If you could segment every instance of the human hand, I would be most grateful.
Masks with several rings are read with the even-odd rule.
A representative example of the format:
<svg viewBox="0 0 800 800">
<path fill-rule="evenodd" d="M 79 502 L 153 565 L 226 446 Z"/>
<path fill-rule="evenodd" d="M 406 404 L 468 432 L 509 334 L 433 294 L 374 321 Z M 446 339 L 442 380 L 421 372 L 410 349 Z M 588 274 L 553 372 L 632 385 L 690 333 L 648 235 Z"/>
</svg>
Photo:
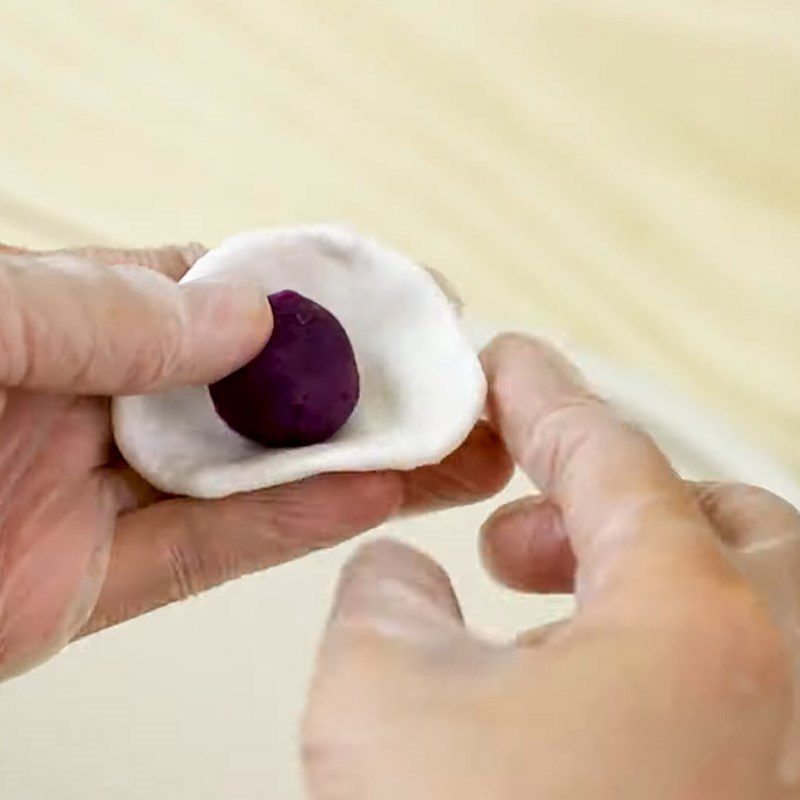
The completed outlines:
<svg viewBox="0 0 800 800">
<path fill-rule="evenodd" d="M 112 443 L 108 395 L 150 391 L 176 385 L 211 383 L 245 362 L 263 345 L 271 326 L 268 303 L 255 286 L 175 284 L 203 250 L 196 246 L 152 251 L 85 250 L 38 255 L 0 246 L 0 678 L 12 676 L 45 659 L 78 635 L 100 629 L 234 578 L 333 544 L 376 525 L 395 513 L 419 511 L 476 500 L 501 488 L 512 468 L 498 437 L 485 426 L 478 426 L 462 448 L 440 465 L 412 472 L 327 475 L 269 490 L 208 501 L 163 496 L 125 465 Z"/>
<path fill-rule="evenodd" d="M 573 619 L 523 633 L 516 642 L 499 646 L 480 640 L 465 627 L 448 576 L 429 557 L 393 542 L 368 545 L 346 566 L 322 648 L 304 725 L 304 755 L 311 794 L 316 800 L 536 798 L 540 800 L 781 800 L 800 797 L 795 665 L 800 616 L 800 518 L 794 508 L 763 490 L 729 485 L 689 485 L 680 480 L 650 439 L 619 420 L 611 410 L 588 392 L 570 366 L 545 346 L 515 335 L 492 342 L 483 357 L 490 382 L 490 413 L 516 461 L 544 492 L 501 509 L 483 526 L 483 553 L 490 570 L 507 584 L 532 592 L 576 589 L 577 611 Z"/>
</svg>

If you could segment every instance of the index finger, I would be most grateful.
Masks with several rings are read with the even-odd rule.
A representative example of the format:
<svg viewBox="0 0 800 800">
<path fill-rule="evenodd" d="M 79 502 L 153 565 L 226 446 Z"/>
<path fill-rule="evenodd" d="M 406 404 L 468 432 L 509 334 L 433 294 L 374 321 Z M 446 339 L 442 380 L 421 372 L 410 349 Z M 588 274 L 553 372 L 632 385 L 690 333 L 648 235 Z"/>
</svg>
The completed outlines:
<svg viewBox="0 0 800 800">
<path fill-rule="evenodd" d="M 153 251 L 126 252 L 93 249 L 81 251 L 58 251 L 48 254 L 0 253 L 0 385 L 30 390 L 78 394 L 135 394 L 178 385 L 203 385 L 220 378 L 250 359 L 266 341 L 271 329 L 271 313 L 260 285 L 198 282 L 188 285 L 176 283 L 169 274 L 179 274 L 186 266 L 185 254 L 171 249 L 158 255 Z"/>
<path fill-rule="evenodd" d="M 482 355 L 490 386 L 490 413 L 515 461 L 558 507 L 578 563 L 578 591 L 605 584 L 611 574 L 634 573 L 651 587 L 659 574 L 665 577 L 673 593 L 675 576 L 729 577 L 729 569 L 709 524 L 693 497 L 651 438 L 621 420 L 612 409 L 589 391 L 576 369 L 547 345 L 520 335 L 505 335 L 493 341 Z"/>
<path fill-rule="evenodd" d="M 98 264 L 108 266 L 121 265 L 140 266 L 157 271 L 176 281 L 183 277 L 187 270 L 206 252 L 206 248 L 198 243 L 150 248 L 119 248 L 100 246 L 87 246 L 49 250 L 32 250 L 0 243 L 0 254 L 41 256 L 68 255 L 79 257 Z"/>
</svg>

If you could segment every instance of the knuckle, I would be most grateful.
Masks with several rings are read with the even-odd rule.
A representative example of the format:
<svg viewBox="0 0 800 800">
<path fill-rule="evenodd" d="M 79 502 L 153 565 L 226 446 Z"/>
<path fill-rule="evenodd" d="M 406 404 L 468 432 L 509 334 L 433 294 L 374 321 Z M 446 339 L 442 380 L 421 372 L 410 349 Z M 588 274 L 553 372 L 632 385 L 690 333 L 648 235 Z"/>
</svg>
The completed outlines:
<svg viewBox="0 0 800 800">
<path fill-rule="evenodd" d="M 769 509 L 779 509 L 792 512 L 797 515 L 797 511 L 788 501 L 764 487 L 742 483 L 731 482 L 715 485 L 702 489 L 700 493 L 701 503 L 706 511 L 718 511 L 724 506 L 735 512 L 759 511 Z"/>
<path fill-rule="evenodd" d="M 747 586 L 738 584 L 711 592 L 706 589 L 674 620 L 672 649 L 679 671 L 691 682 L 713 692 L 724 691 L 734 695 L 788 695 L 791 690 L 791 658 L 787 642 L 755 594 Z"/>
<path fill-rule="evenodd" d="M 158 383 L 166 376 L 172 374 L 181 361 L 187 345 L 189 327 L 185 307 L 176 300 L 177 285 L 155 271 L 132 266 L 115 266 L 108 271 L 118 279 L 116 289 L 120 298 L 119 304 L 115 304 L 117 313 L 129 319 L 118 321 L 121 327 L 137 334 L 138 341 L 135 345 L 125 378 L 128 384 L 141 390 L 147 390 Z"/>
<path fill-rule="evenodd" d="M 19 301 L 13 271 L 9 268 L 0 270 L 0 381 L 13 384 L 21 381 L 32 370 L 30 355 L 33 351 L 33 330 L 30 319 Z"/>
<path fill-rule="evenodd" d="M 324 647 L 321 652 L 317 671 L 312 682 L 300 727 L 301 757 L 306 770 L 315 774 L 326 774 L 337 759 L 333 757 L 341 743 L 341 720 L 349 716 L 352 723 L 352 699 L 348 688 L 350 684 L 346 671 L 342 670 L 335 655 L 329 652 L 330 648 Z M 351 734 L 356 732 L 351 726 Z M 351 708 L 348 716 L 348 703 Z"/>
<path fill-rule="evenodd" d="M 355 796 L 353 782 L 354 776 L 354 768 L 360 763 L 357 757 L 348 757 L 348 748 L 341 742 L 337 742 L 337 736 L 330 725 L 321 735 L 316 728 L 304 725 L 300 743 L 301 761 L 313 796 L 325 797 L 331 800 L 344 800 Z M 342 730 L 341 719 L 337 727 Z"/>
<path fill-rule="evenodd" d="M 320 770 L 327 772 L 332 761 L 332 756 L 335 751 L 336 735 L 339 728 L 340 710 L 335 703 L 331 705 L 324 696 L 320 696 L 317 686 L 313 686 L 309 703 L 305 710 L 301 723 L 300 734 L 301 758 L 306 769 L 315 771 Z"/>
<path fill-rule="evenodd" d="M 537 418 L 531 420 L 524 434 L 524 451 L 522 455 L 524 463 L 533 463 L 544 455 L 547 461 L 545 474 L 552 475 L 563 474 L 580 454 L 601 445 L 609 418 L 609 408 L 598 398 L 587 393 L 558 404 L 547 410 Z"/>
<path fill-rule="evenodd" d="M 153 385 L 165 377 L 173 374 L 182 362 L 186 347 L 188 326 L 186 315 L 182 307 L 174 305 L 162 317 L 163 326 L 160 336 L 156 337 L 153 342 L 145 346 L 146 352 L 141 360 L 145 370 L 144 381 L 147 386 Z"/>
<path fill-rule="evenodd" d="M 205 565 L 198 549 L 183 541 L 171 541 L 165 544 L 165 556 L 170 582 L 170 598 L 176 600 L 183 600 L 201 593 L 206 587 L 207 582 Z"/>
<path fill-rule="evenodd" d="M 68 253 L 107 267 L 133 266 L 151 269 L 177 280 L 185 274 L 189 266 L 206 251 L 199 245 L 188 245 L 184 247 L 170 246 L 159 248 L 129 249 L 93 246 L 70 249 Z"/>
<path fill-rule="evenodd" d="M 397 668 L 398 651 L 373 631 L 357 623 L 330 628 L 319 652 L 318 663 L 301 723 L 300 739 L 303 762 L 307 770 L 320 780 L 333 781 L 342 763 L 347 761 L 349 752 L 364 754 L 395 710 L 395 697 L 403 693 L 403 679 Z M 343 727 L 342 720 L 349 723 Z"/>
<path fill-rule="evenodd" d="M 184 358 L 189 341 L 189 321 L 186 306 L 178 300 L 176 284 L 168 284 L 168 292 L 164 291 L 163 287 L 159 287 L 160 293 L 159 299 L 165 304 L 162 316 L 163 323 L 159 335 L 155 337 L 154 346 L 156 351 L 154 361 L 157 365 L 158 372 L 155 377 L 155 381 L 167 376 L 173 374 Z M 159 274 L 158 284 L 165 283 Z"/>
</svg>

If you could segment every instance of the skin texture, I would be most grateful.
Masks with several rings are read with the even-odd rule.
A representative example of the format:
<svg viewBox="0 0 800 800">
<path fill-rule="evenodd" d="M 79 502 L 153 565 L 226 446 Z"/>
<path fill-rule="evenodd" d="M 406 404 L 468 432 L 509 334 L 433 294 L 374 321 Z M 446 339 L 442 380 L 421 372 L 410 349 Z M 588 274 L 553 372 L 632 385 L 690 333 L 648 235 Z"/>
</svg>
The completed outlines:
<svg viewBox="0 0 800 800">
<path fill-rule="evenodd" d="M 469 800 L 535 798 L 539 800 L 785 800 L 799 798 L 796 668 L 800 607 L 800 520 L 795 510 L 768 492 L 746 486 L 683 483 L 650 439 L 621 420 L 587 389 L 573 368 L 545 345 L 520 336 L 503 336 L 482 355 L 490 384 L 490 419 L 518 464 L 541 489 L 541 496 L 520 500 L 494 513 L 482 531 L 482 551 L 490 571 L 504 583 L 525 591 L 575 590 L 579 607 L 572 620 L 522 633 L 515 642 L 488 644 L 466 627 L 447 574 L 424 554 L 390 541 L 369 544 L 346 566 L 321 650 L 304 724 L 303 748 L 310 795 L 317 800 Z"/>
<path fill-rule="evenodd" d="M 335 475 L 214 502 L 162 497 L 127 468 L 112 447 L 106 394 L 212 381 L 249 359 L 270 330 L 263 301 L 252 287 L 178 289 L 174 283 L 200 251 L 194 247 L 150 252 L 88 251 L 75 256 L 0 252 L 0 674 L 8 677 L 42 660 L 72 638 L 230 579 L 334 543 L 397 514 L 424 511 L 479 499 L 501 488 L 511 465 L 500 438 L 543 493 L 495 513 L 481 534 L 484 557 L 496 577 L 527 592 L 575 587 L 579 608 L 574 620 L 526 633 L 504 647 L 483 642 L 466 629 L 447 575 L 425 555 L 390 542 L 369 546 L 346 569 L 322 649 L 305 725 L 304 751 L 311 792 L 319 800 L 371 798 L 536 798 L 540 800 L 787 800 L 798 795 L 796 688 L 800 524 L 793 508 L 753 487 L 683 484 L 648 438 L 621 422 L 584 387 L 572 369 L 546 347 L 521 337 L 503 337 L 483 355 L 491 389 L 491 429 L 481 424 L 461 449 L 440 466 L 405 474 Z"/>
<path fill-rule="evenodd" d="M 440 465 L 412 472 L 324 476 L 270 490 L 207 501 L 162 496 L 126 466 L 112 444 L 108 395 L 152 391 L 180 384 L 208 384 L 248 361 L 263 344 L 272 328 L 268 305 L 256 286 L 211 284 L 179 286 L 175 283 L 204 250 L 195 245 L 149 251 L 126 251 L 95 248 L 42 255 L 0 246 L 0 679 L 16 675 L 52 655 L 72 639 L 194 594 L 217 584 L 336 543 L 376 525 L 393 515 L 475 501 L 496 492 L 510 477 L 511 463 L 496 434 L 485 425 L 477 427 L 462 448 Z"/>
</svg>

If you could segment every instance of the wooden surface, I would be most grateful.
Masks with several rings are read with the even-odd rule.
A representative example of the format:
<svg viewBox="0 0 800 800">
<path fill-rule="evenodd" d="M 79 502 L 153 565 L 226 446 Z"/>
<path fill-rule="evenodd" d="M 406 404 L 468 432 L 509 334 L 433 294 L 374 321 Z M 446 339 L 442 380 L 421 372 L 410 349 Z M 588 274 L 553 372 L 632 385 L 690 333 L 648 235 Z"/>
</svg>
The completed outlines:
<svg viewBox="0 0 800 800">
<path fill-rule="evenodd" d="M 694 398 L 784 459 L 800 478 L 800 4 L 788 0 L 0 0 L 0 240 L 37 247 L 89 242 L 137 244 L 200 239 L 209 244 L 242 229 L 294 221 L 347 220 L 448 273 L 478 316 L 554 331 Z M 352 544 L 250 578 L 81 642 L 41 669 L 3 688 L 0 733 L 0 785 L 13 800 L 110 800 L 302 797 L 295 735 L 314 649 L 340 564 Z M 490 583 L 474 556 L 474 533 L 493 503 L 390 528 L 430 551 L 452 573 L 468 618 L 480 630 L 513 633 L 548 617 L 560 599 L 511 596 Z"/>
<path fill-rule="evenodd" d="M 755 442 L 767 446 L 800 473 L 800 6 L 795 0 L 252 0 L 2 0 L 0 15 L 0 240 L 37 247 L 83 242 L 138 244 L 198 239 L 210 244 L 243 228 L 295 221 L 345 219 L 449 273 L 477 314 L 557 331 L 623 364 L 651 373 L 722 415 Z"/>
</svg>

